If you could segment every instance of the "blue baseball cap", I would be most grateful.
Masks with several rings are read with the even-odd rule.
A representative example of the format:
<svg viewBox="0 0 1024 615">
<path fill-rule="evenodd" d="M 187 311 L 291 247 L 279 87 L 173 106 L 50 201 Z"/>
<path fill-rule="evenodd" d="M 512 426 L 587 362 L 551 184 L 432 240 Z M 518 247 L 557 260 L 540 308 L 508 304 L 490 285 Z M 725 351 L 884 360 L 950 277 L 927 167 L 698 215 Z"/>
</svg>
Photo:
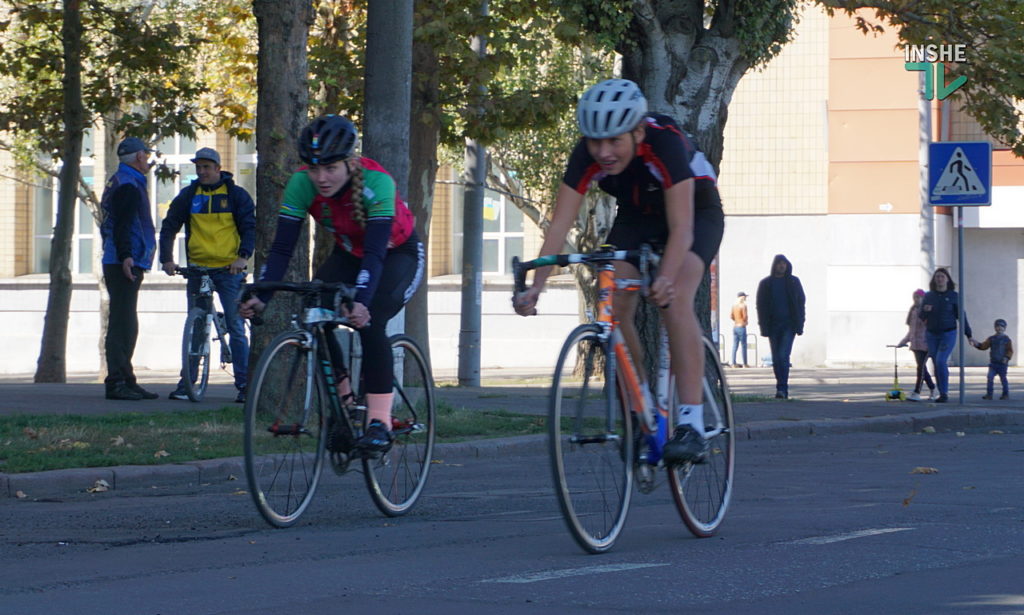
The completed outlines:
<svg viewBox="0 0 1024 615">
<path fill-rule="evenodd" d="M 121 156 L 134 153 L 141 151 L 152 152 L 153 150 L 148 147 L 140 138 L 134 137 L 126 137 L 118 146 L 116 155 Z"/>
</svg>

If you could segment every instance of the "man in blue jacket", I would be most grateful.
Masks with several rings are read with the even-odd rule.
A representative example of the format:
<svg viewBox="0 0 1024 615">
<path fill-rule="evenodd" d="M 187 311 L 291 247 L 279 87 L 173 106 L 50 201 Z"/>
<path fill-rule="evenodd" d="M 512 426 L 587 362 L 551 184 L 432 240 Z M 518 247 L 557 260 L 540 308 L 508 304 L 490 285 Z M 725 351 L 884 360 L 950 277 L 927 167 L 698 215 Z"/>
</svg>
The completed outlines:
<svg viewBox="0 0 1024 615">
<path fill-rule="evenodd" d="M 118 145 L 117 152 L 120 162 L 117 170 L 107 182 L 101 200 L 103 219 L 100 230 L 103 243 L 102 265 L 105 284 L 109 295 L 109 311 L 105 348 L 108 374 L 105 380 L 107 399 L 122 400 L 156 399 L 157 395 L 141 388 L 136 381 L 132 361 L 138 334 L 137 300 L 144 273 L 151 268 L 156 242 L 147 187 L 148 158 L 151 151 L 141 139 L 129 136 Z"/>
<path fill-rule="evenodd" d="M 799 279 L 792 274 L 792 265 L 784 255 L 779 254 L 774 257 L 770 275 L 760 281 L 756 295 L 756 307 L 761 335 L 769 338 L 773 369 L 776 380 L 776 398 L 785 399 L 789 397 L 788 381 L 790 368 L 790 357 L 795 336 L 803 334 L 805 319 L 805 295 Z"/>
<path fill-rule="evenodd" d="M 186 260 L 189 265 L 215 268 L 228 266 L 228 271 L 220 271 L 210 275 L 220 300 L 229 332 L 237 404 L 245 401 L 249 349 L 242 318 L 238 315 L 237 302 L 240 287 L 245 277 L 244 269 L 254 250 L 255 236 L 255 206 L 247 191 L 234 183 L 231 173 L 222 171 L 220 154 L 209 147 L 198 150 L 192 161 L 196 167 L 197 179 L 179 193 L 170 205 L 160 230 L 160 261 L 167 275 L 174 275 L 176 265 L 173 253 L 174 240 L 181 227 L 185 225 L 186 245 Z M 192 278 L 187 283 L 188 309 L 192 308 L 192 297 L 198 290 L 200 279 Z M 183 381 L 179 381 L 178 387 L 169 395 L 171 399 L 188 400 Z M 196 376 L 183 374 L 182 378 Z"/>
</svg>

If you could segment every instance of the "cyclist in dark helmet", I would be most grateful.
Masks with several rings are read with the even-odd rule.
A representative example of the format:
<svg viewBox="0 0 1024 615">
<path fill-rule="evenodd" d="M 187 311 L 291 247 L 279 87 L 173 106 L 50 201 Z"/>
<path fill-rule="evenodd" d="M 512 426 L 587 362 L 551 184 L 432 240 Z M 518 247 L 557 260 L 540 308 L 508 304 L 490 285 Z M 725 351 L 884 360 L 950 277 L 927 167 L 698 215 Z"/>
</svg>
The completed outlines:
<svg viewBox="0 0 1024 615">
<path fill-rule="evenodd" d="M 605 241 L 619 249 L 636 249 L 647 242 L 662 253 L 661 264 L 648 298 L 660 307 L 668 330 L 673 372 L 681 404 L 676 410 L 674 435 L 664 448 L 665 463 L 700 462 L 708 455 L 703 423 L 702 384 L 704 356 L 700 329 L 694 307 L 696 289 L 719 248 L 725 226 L 713 167 L 671 117 L 648 112 L 646 99 L 634 81 L 613 78 L 594 85 L 583 94 L 577 106 L 577 121 L 582 137 L 571 154 L 540 255 L 556 254 L 563 245 L 591 182 L 617 199 L 617 215 Z M 642 365 L 642 348 L 633 322 L 638 299 L 635 293 L 617 293 L 614 300 L 623 335 L 633 357 Z M 516 312 L 524 316 L 536 313 L 536 303 L 552 268 L 537 269 L 531 288 L 513 298 Z M 632 264 L 616 262 L 616 275 L 635 278 L 640 274 Z"/>
<path fill-rule="evenodd" d="M 344 282 L 356 285 L 357 291 L 348 319 L 359 331 L 364 354 L 364 373 L 367 394 L 368 426 L 358 445 L 366 454 L 375 455 L 390 448 L 393 365 L 386 325 L 410 299 L 422 279 L 424 264 L 424 249 L 415 232 L 413 215 L 398 194 L 394 180 L 380 164 L 355 153 L 358 133 L 352 122 L 342 116 L 328 115 L 316 119 L 303 129 L 297 144 L 300 158 L 306 164 L 293 174 L 286 187 L 273 242 L 259 280 L 281 281 L 299 237 L 303 221 L 310 212 L 335 238 L 334 250 L 313 277 L 328 282 Z M 247 300 L 239 309 L 243 316 L 250 317 L 262 311 L 271 296 L 264 295 Z M 345 401 L 352 395 L 351 384 L 346 377 L 339 384 L 339 392 Z"/>
</svg>

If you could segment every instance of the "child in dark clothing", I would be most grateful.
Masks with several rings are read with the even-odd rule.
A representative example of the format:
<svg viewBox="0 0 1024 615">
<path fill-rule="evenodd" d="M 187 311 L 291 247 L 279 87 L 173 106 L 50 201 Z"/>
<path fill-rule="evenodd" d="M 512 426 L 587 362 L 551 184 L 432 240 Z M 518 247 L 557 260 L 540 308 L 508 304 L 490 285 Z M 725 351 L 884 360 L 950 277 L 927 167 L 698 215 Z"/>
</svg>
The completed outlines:
<svg viewBox="0 0 1024 615">
<path fill-rule="evenodd" d="M 981 343 L 971 339 L 971 343 L 977 350 L 990 350 L 990 361 L 987 376 L 987 392 L 982 399 L 991 400 L 993 396 L 994 378 L 998 374 L 1002 387 L 1001 401 L 1009 399 L 1008 391 L 1007 372 L 1008 364 L 1013 355 L 1013 347 L 1011 338 L 1005 334 L 1007 323 L 1002 319 L 997 319 L 994 323 L 995 335 L 991 336 Z"/>
</svg>

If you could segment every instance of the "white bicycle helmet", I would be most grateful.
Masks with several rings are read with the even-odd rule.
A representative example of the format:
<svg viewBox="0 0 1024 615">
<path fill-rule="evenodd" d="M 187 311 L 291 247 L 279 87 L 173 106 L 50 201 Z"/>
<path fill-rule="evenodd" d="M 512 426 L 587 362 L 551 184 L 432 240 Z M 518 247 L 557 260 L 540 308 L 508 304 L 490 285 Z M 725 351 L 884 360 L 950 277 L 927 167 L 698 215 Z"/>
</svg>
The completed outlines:
<svg viewBox="0 0 1024 615">
<path fill-rule="evenodd" d="M 585 137 L 601 139 L 613 137 L 627 132 L 636 127 L 647 112 L 647 101 L 635 82 L 623 79 L 609 79 L 593 86 L 584 93 L 577 105 L 577 120 L 580 131 Z"/>
</svg>

